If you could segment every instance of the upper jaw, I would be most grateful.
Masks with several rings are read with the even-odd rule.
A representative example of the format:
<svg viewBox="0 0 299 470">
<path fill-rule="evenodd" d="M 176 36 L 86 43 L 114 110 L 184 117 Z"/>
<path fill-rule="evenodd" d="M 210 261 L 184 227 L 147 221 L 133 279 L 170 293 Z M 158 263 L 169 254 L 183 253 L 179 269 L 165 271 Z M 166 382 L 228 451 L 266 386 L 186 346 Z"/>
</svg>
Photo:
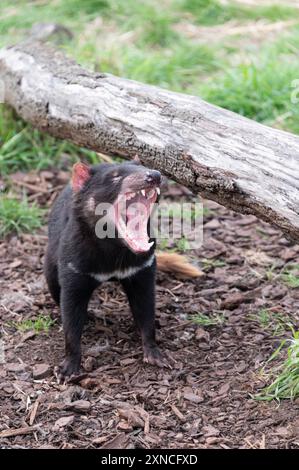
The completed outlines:
<svg viewBox="0 0 299 470">
<path fill-rule="evenodd" d="M 131 190 L 127 190 L 123 193 L 128 201 L 134 198 L 139 195 L 140 196 L 142 196 L 148 200 L 153 201 L 151 200 L 156 200 L 160 194 L 160 188 L 157 186 L 148 186 L 150 187 L 145 187 L 141 189 Z"/>
</svg>

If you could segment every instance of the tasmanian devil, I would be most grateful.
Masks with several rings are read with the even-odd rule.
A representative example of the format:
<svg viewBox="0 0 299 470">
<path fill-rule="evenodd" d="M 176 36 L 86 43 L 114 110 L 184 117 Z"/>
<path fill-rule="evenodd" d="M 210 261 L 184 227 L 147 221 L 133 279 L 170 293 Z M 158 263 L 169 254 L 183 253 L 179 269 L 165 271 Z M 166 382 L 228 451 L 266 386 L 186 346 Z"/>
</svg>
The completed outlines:
<svg viewBox="0 0 299 470">
<path fill-rule="evenodd" d="M 161 367 L 167 364 L 156 344 L 155 335 L 155 281 L 156 261 L 154 252 L 155 248 L 155 240 L 149 236 L 149 217 L 160 193 L 161 175 L 159 171 L 150 170 L 136 162 L 117 164 L 106 163 L 90 167 L 82 163 L 74 164 L 71 182 L 58 197 L 51 212 L 49 220 L 49 240 L 45 260 L 45 274 L 50 292 L 56 303 L 60 305 L 65 339 L 65 358 L 59 370 L 60 378 L 66 378 L 79 372 L 81 357 L 81 335 L 87 315 L 87 307 L 93 291 L 103 282 L 109 280 L 119 280 L 127 296 L 137 326 L 141 334 L 145 362 Z M 172 258 L 174 269 L 188 276 L 198 275 L 198 271 L 180 259 Z M 169 271 L 169 260 L 165 255 L 162 262 Z M 109 235 L 108 227 L 115 229 Z M 103 204 L 107 206 L 103 212 L 101 208 Z M 97 227 L 105 231 L 99 233 Z"/>
</svg>

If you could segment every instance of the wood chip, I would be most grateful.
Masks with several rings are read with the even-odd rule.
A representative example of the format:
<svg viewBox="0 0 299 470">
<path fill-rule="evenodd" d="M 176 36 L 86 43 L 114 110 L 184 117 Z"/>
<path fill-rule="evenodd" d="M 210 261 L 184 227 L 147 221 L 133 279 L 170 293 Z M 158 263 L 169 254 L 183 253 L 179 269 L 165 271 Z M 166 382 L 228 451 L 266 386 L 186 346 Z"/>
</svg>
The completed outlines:
<svg viewBox="0 0 299 470">
<path fill-rule="evenodd" d="M 37 413 L 38 408 L 40 401 L 40 397 L 38 397 L 32 407 L 29 416 L 29 425 L 32 426 L 35 420 Z"/>
<path fill-rule="evenodd" d="M 36 430 L 38 426 L 33 426 L 31 427 L 24 427 L 16 429 L 10 429 L 0 432 L 0 438 L 14 437 L 14 436 L 30 434 Z"/>
<path fill-rule="evenodd" d="M 129 437 L 124 433 L 120 433 L 111 440 L 105 444 L 100 448 L 105 449 L 125 449 L 127 446 L 129 442 Z"/>
<path fill-rule="evenodd" d="M 135 406 L 136 410 L 140 413 L 141 416 L 144 421 L 144 433 L 147 434 L 149 433 L 150 429 L 150 416 L 148 412 L 141 407 L 139 406 Z"/>
<path fill-rule="evenodd" d="M 58 431 L 62 428 L 69 426 L 74 422 L 75 416 L 73 415 L 70 416 L 62 417 L 58 419 L 55 423 L 53 427 L 53 431 Z"/>
<path fill-rule="evenodd" d="M 183 395 L 186 400 L 195 403 L 200 403 L 204 401 L 204 398 L 201 396 L 194 394 L 196 393 L 185 392 L 184 395 Z"/>
<path fill-rule="evenodd" d="M 66 404 L 65 409 L 72 410 L 79 413 L 84 413 L 88 412 L 91 408 L 91 404 L 89 401 L 83 400 L 77 400 L 67 405 Z"/>
<path fill-rule="evenodd" d="M 51 375 L 51 368 L 49 364 L 38 364 L 34 366 L 33 371 L 33 378 L 36 380 L 40 380 L 45 378 Z"/>
<path fill-rule="evenodd" d="M 128 422 L 129 425 L 135 428 L 144 428 L 144 420 L 141 418 L 139 413 L 133 408 L 127 409 L 123 409 L 121 408 L 117 410 L 119 415 L 121 418 L 125 418 Z"/>
<path fill-rule="evenodd" d="M 173 412 L 178 418 L 181 422 L 185 422 L 186 420 L 184 416 L 174 404 L 172 404 L 170 405 Z"/>
</svg>

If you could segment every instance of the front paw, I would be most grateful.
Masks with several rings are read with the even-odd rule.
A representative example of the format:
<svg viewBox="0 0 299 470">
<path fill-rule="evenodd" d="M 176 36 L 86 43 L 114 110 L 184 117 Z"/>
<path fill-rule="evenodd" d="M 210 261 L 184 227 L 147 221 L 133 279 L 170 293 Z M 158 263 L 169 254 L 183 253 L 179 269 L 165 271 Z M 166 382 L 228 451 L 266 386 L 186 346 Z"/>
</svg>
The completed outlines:
<svg viewBox="0 0 299 470">
<path fill-rule="evenodd" d="M 79 374 L 80 365 L 80 361 L 76 359 L 71 359 L 67 358 L 55 369 L 55 374 L 57 378 L 58 383 L 65 383 L 70 381 L 76 376 Z"/>
<path fill-rule="evenodd" d="M 171 364 L 170 363 L 166 357 L 162 355 L 159 349 L 156 345 L 152 346 L 144 346 L 144 354 L 143 361 L 148 364 L 162 368 L 164 367 L 168 368 L 172 368 Z"/>
</svg>

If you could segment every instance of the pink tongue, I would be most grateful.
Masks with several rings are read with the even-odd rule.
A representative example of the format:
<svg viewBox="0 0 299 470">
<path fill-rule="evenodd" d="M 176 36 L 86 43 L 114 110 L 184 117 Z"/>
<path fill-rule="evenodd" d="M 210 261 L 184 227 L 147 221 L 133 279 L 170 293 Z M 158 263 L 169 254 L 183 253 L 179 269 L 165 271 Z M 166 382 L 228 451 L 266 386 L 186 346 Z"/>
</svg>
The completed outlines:
<svg viewBox="0 0 299 470">
<path fill-rule="evenodd" d="M 127 233 L 128 241 L 133 248 L 137 251 L 148 251 L 153 244 L 148 242 L 147 227 L 147 218 L 143 213 L 143 216 L 139 218 L 136 224 L 136 219 L 131 221 L 130 214 L 128 217 L 127 229 Z"/>
<path fill-rule="evenodd" d="M 149 243 L 147 242 L 141 243 L 140 241 L 136 242 L 134 239 L 134 241 L 130 240 L 129 242 L 128 240 L 128 244 L 132 247 L 134 251 L 139 252 L 146 252 L 149 250 L 153 243 Z"/>
<path fill-rule="evenodd" d="M 133 203 L 126 207 L 126 198 L 121 198 L 116 205 L 117 213 L 116 217 L 127 221 L 125 229 L 121 228 L 122 235 L 132 250 L 138 252 L 147 252 L 153 244 L 153 242 L 149 243 L 149 240 L 147 232 L 147 226 L 150 210 L 150 206 L 149 202 L 144 200 Z"/>
</svg>

